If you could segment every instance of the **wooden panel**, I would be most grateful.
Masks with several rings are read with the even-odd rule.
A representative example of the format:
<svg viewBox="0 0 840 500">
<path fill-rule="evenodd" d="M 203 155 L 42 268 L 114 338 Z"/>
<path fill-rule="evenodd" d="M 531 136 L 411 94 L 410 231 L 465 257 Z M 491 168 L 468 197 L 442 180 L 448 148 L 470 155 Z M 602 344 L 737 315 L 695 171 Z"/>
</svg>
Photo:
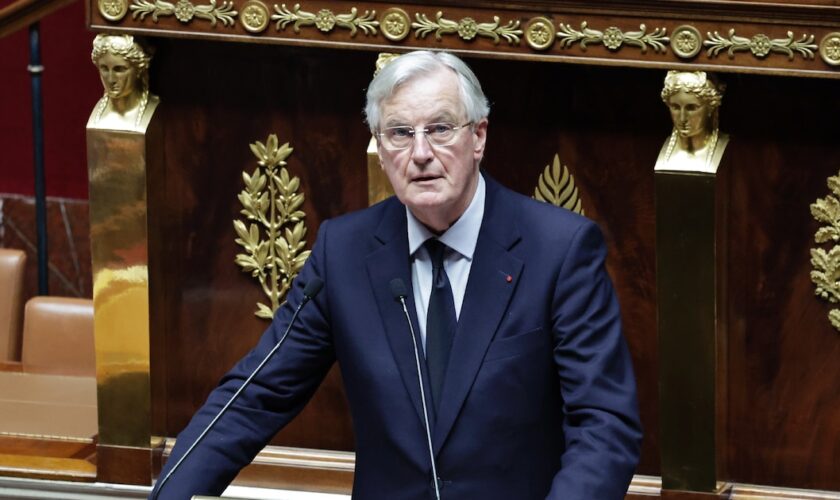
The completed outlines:
<svg viewBox="0 0 840 500">
<path fill-rule="evenodd" d="M 295 148 L 287 163 L 290 174 L 300 177 L 305 199 L 308 248 L 313 243 L 320 220 L 367 206 L 365 148 L 370 136 L 360 118 L 365 86 L 374 68 L 375 53 L 354 54 L 325 51 L 318 52 L 186 42 L 168 42 L 159 49 L 155 75 L 181 74 L 179 78 L 152 82 L 165 104 L 159 109 L 166 124 L 166 171 L 149 180 L 165 201 L 155 216 L 159 233 L 150 243 L 159 245 L 152 251 L 164 265 L 163 282 L 152 283 L 154 294 L 163 293 L 166 299 L 157 301 L 162 317 L 152 320 L 162 331 L 153 332 L 153 351 L 163 346 L 165 360 L 155 359 L 152 371 L 165 370 L 164 387 L 159 379 L 154 389 L 154 402 L 168 401 L 164 428 L 158 433 L 171 436 L 179 431 L 221 377 L 254 344 L 269 323 L 254 316 L 257 301 L 266 301 L 257 282 L 234 264 L 234 256 L 243 249 L 234 243 L 233 220 L 241 218 L 237 195 L 243 187 L 241 172 L 252 172 L 258 166 L 248 144 L 274 134 Z M 338 371 L 332 370 L 320 392 L 298 419 L 275 440 L 275 444 L 351 451 L 354 442 Z M 185 60 L 191 70 L 183 71 Z"/>
<path fill-rule="evenodd" d="M 723 124 L 734 133 L 728 160 L 733 173 L 730 201 L 729 298 L 729 417 L 728 446 L 729 478 L 750 483 L 840 490 L 840 470 L 837 459 L 840 454 L 840 392 L 836 381 L 840 380 L 840 336 L 828 323 L 828 305 L 814 296 L 814 286 L 810 280 L 809 249 L 815 246 L 813 237 L 819 225 L 810 216 L 809 204 L 829 193 L 825 178 L 838 172 L 837 141 L 831 123 L 840 111 L 840 102 L 829 97 L 833 90 L 821 82 L 743 77 L 732 80 L 724 105 Z"/>
</svg>

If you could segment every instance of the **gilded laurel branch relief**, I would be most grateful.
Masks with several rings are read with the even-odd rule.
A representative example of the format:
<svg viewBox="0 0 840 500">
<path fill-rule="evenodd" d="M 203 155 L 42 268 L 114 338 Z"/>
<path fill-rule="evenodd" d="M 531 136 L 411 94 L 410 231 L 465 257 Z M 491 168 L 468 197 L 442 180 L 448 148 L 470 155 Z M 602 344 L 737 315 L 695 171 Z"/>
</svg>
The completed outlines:
<svg viewBox="0 0 840 500">
<path fill-rule="evenodd" d="M 294 4 L 290 11 L 284 3 L 279 6 L 275 3 L 274 7 L 276 14 L 271 15 L 271 20 L 276 22 L 276 30 L 285 29 L 288 24 L 293 23 L 294 33 L 299 33 L 302 26 L 314 26 L 322 32 L 331 32 L 336 26 L 349 29 L 351 36 L 355 36 L 360 28 L 365 35 L 376 35 L 379 23 L 376 19 L 376 11 L 366 11 L 359 17 L 357 7 L 352 7 L 349 13 L 343 14 L 334 14 L 330 9 L 322 9 L 315 13 L 301 10 L 300 4 Z"/>
<path fill-rule="evenodd" d="M 534 192 L 534 199 L 552 204 L 559 207 L 562 207 L 582 215 L 585 215 L 574 179 L 567 166 L 561 164 L 558 154 L 555 154 L 552 164 L 546 166 L 538 181 L 538 184 Z"/>
<path fill-rule="evenodd" d="M 815 286 L 815 295 L 833 304 L 840 302 L 840 174 L 827 178 L 827 184 L 832 193 L 824 198 L 818 199 L 810 206 L 811 213 L 815 220 L 824 225 L 817 230 L 814 240 L 818 244 L 834 243 L 829 249 L 819 247 L 810 249 L 812 269 L 810 276 Z M 840 309 L 835 308 L 829 311 L 828 318 L 833 327 L 840 332 Z"/>
<path fill-rule="evenodd" d="M 238 14 L 232 1 L 223 1 L 219 5 L 215 0 L 211 0 L 205 5 L 197 5 L 187 0 L 180 0 L 176 3 L 160 0 L 134 0 L 130 8 L 134 19 L 144 20 L 146 16 L 151 15 L 152 20 L 157 23 L 160 17 L 174 16 L 182 23 L 189 23 L 194 18 L 208 20 L 214 27 L 219 20 L 224 26 L 234 26 L 234 19 Z"/>
<path fill-rule="evenodd" d="M 245 253 L 237 254 L 235 261 L 243 271 L 258 279 L 264 293 L 270 299 L 270 306 L 258 301 L 255 316 L 270 320 L 281 304 L 282 300 L 310 253 L 305 247 L 306 226 L 304 221 L 305 213 L 300 209 L 304 201 L 304 194 L 299 192 L 300 178 L 291 176 L 286 168 L 286 160 L 293 150 L 288 143 L 280 145 L 276 134 L 270 134 L 265 144 L 258 141 L 250 145 L 251 150 L 258 160 L 258 166 L 253 173 L 243 172 L 242 178 L 246 187 L 237 196 L 243 208 L 240 212 L 246 220 L 234 220 L 233 224 L 238 238 L 234 241 L 245 249 Z"/>
</svg>

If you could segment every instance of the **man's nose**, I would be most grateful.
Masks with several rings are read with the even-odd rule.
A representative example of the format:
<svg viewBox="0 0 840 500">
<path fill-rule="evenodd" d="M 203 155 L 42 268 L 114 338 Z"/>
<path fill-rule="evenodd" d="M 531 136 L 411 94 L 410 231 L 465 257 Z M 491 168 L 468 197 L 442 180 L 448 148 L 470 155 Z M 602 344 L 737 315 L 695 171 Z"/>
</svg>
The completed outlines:
<svg viewBox="0 0 840 500">
<path fill-rule="evenodd" d="M 426 164 L 433 158 L 434 154 L 431 146 L 424 132 L 415 135 L 413 144 L 412 155 L 412 160 L 418 164 Z"/>
</svg>

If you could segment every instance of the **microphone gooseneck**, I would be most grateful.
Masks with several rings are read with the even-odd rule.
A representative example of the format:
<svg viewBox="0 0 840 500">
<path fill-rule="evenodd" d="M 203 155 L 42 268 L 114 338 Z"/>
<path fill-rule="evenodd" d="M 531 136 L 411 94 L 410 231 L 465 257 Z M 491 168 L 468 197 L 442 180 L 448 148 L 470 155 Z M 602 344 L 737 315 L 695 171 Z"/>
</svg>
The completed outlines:
<svg viewBox="0 0 840 500">
<path fill-rule="evenodd" d="M 440 500 L 440 490 L 438 477 L 431 436 L 428 413 L 428 409 L 422 379 L 419 354 L 415 333 L 408 311 L 405 300 L 408 295 L 408 290 L 403 280 L 399 278 L 395 278 L 389 282 L 390 290 L 395 300 L 401 303 L 404 314 L 410 330 L 416 363 L 416 370 L 420 392 L 422 405 L 425 429 L 432 472 L 435 496 L 436 500 Z"/>
<path fill-rule="evenodd" d="M 277 351 L 284 342 L 288 335 L 302 307 L 318 294 L 324 285 L 323 279 L 313 278 L 304 286 L 303 294 L 304 296 L 300 303 L 295 310 L 293 315 L 285 331 L 279 340 L 231 397 L 228 401 L 193 442 L 187 450 L 169 471 L 160 482 L 156 492 L 152 497 L 152 500 L 157 500 L 165 485 L 179 467 L 205 437 L 227 410 L 238 398 L 244 390 Z"/>
</svg>

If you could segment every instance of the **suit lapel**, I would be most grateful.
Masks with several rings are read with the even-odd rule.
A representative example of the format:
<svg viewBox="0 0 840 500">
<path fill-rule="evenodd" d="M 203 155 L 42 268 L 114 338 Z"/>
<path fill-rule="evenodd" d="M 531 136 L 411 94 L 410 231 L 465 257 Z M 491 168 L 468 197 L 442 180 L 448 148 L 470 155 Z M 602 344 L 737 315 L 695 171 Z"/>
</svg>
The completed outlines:
<svg viewBox="0 0 840 500">
<path fill-rule="evenodd" d="M 522 269 L 523 262 L 509 253 L 509 249 L 520 239 L 515 222 L 515 208 L 506 198 L 499 185 L 485 176 L 487 187 L 484 214 L 451 353 L 433 438 L 435 453 L 439 452 L 455 421 L 474 381 L 488 347 L 508 306 Z"/>
<path fill-rule="evenodd" d="M 415 333 L 419 338 L 419 333 L 413 296 L 405 210 L 403 205 L 393 199 L 375 235 L 378 247 L 366 256 L 365 260 L 368 274 L 391 350 L 406 390 L 415 408 L 418 418 L 422 419 L 422 408 L 417 377 L 416 364 L 410 331 L 401 305 L 393 296 L 390 290 L 390 281 L 398 277 L 404 282 L 409 292 L 406 303 Z M 422 357 L 422 347 L 418 345 L 419 352 Z M 421 358 L 421 365 L 425 370 L 425 364 Z M 424 385 L 428 388 L 424 372 Z"/>
</svg>

